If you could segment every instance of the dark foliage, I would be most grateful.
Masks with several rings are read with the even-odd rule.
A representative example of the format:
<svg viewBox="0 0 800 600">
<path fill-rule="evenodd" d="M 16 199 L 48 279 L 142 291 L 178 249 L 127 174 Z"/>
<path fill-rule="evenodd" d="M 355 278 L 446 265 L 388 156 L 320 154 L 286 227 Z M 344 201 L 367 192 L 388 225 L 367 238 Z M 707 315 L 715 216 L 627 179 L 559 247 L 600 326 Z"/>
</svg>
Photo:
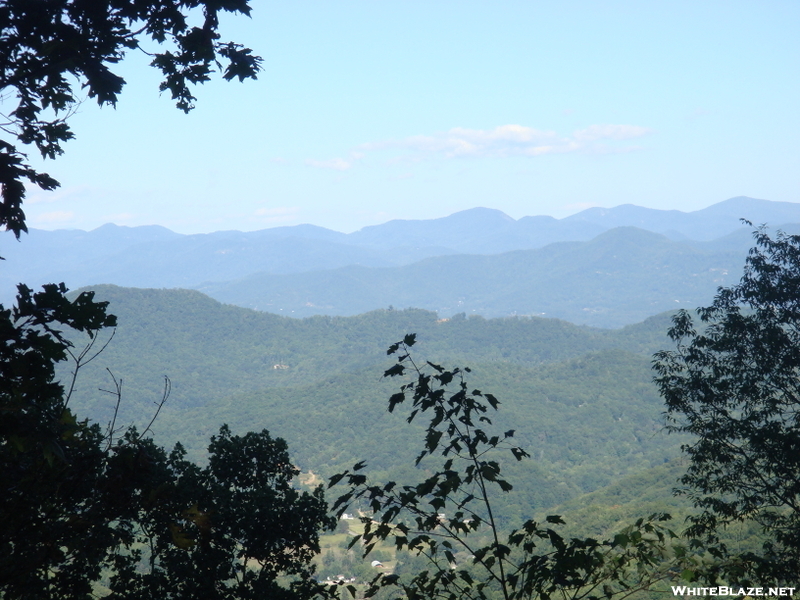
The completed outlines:
<svg viewBox="0 0 800 600">
<path fill-rule="evenodd" d="M 210 442 L 208 466 L 202 468 L 186 460 L 180 445 L 170 454 L 131 428 L 115 442 L 113 423 L 104 431 L 96 424 L 79 420 L 69 406 L 70 392 L 56 378 L 55 364 L 71 358 L 75 372 L 97 355 L 92 349 L 101 329 L 115 325 L 116 318 L 106 313 L 106 303 L 94 302 L 90 291 L 68 301 L 64 286 L 49 285 L 38 294 L 21 285 L 16 308 L 0 310 L 0 584 L 0 597 L 26 599 L 93 598 L 98 585 L 107 588 L 113 598 L 215 599 L 268 597 L 299 599 L 326 592 L 312 580 L 311 558 L 319 552 L 318 531 L 336 524 L 329 518 L 321 487 L 311 493 L 295 491 L 291 481 L 298 472 L 290 463 L 286 444 L 265 432 L 233 437 L 225 426 Z M 89 345 L 79 352 L 60 328 L 88 333 Z"/>
<path fill-rule="evenodd" d="M 2 487 L 0 495 L 0 581 L 6 597 L 47 598 L 49 589 L 60 589 L 76 598 L 85 596 L 90 590 L 89 582 L 98 578 L 103 554 L 114 538 L 109 525 L 109 513 L 95 495 L 105 486 L 102 432 L 98 427 L 79 422 L 67 406 L 68 398 L 62 386 L 55 379 L 55 363 L 66 360 L 72 347 L 64 338 L 60 326 L 86 331 L 93 340 L 100 328 L 115 325 L 115 318 L 106 313 L 106 303 L 93 303 L 91 293 L 82 294 L 73 303 L 66 300 L 64 286 L 47 285 L 42 292 L 34 294 L 25 286 L 20 286 L 17 307 L 0 310 L 0 467 Z"/>
<path fill-rule="evenodd" d="M 778 233 L 774 239 L 761 227 L 753 233 L 757 244 L 750 252 L 741 281 L 735 286 L 720 289 L 710 307 L 698 309 L 700 324 L 697 328 L 688 312 L 675 315 L 670 333 L 678 348 L 655 355 L 656 382 L 666 402 L 670 430 L 693 434 L 697 440 L 682 447 L 691 462 L 682 482 L 701 514 L 693 518 L 690 533 L 715 541 L 719 532 L 730 523 L 752 519 L 770 536 L 760 555 L 750 554 L 729 559 L 728 565 L 739 578 L 748 574 L 757 581 L 795 583 L 800 569 L 800 356 L 800 237 Z M 723 545 L 715 550 L 721 555 L 727 550 Z"/>
<path fill-rule="evenodd" d="M 187 112 L 195 106 L 191 86 L 207 81 L 216 68 L 225 80 L 255 78 L 261 60 L 239 44 L 219 41 L 219 13 L 224 11 L 250 15 L 249 0 L 7 0 L 0 4 L 0 93 L 4 101 L 15 105 L 0 124 L 2 131 L 23 145 L 35 145 L 44 158 L 54 158 L 63 152 L 63 143 L 74 137 L 67 121 L 81 100 L 77 95 L 79 89 L 100 104 L 115 105 L 125 83 L 124 79 L 110 70 L 131 50 L 153 50 L 142 46 L 148 42 L 163 51 L 148 52 L 153 58 L 152 63 L 165 77 L 159 89 L 169 92 L 180 110 Z M 47 174 L 37 172 L 25 163 L 26 157 L 11 141 L 0 140 L 0 224 L 18 236 L 27 229 L 22 204 L 25 195 L 24 180 L 51 191 L 60 184 Z"/>
<path fill-rule="evenodd" d="M 514 430 L 493 434 L 490 415 L 500 404 L 493 395 L 469 388 L 464 378 L 470 369 L 446 369 L 434 363 L 416 364 L 409 351 L 416 341 L 414 333 L 389 348 L 388 354 L 398 354 L 396 364 L 384 372 L 387 377 L 404 376 L 408 371 L 411 377 L 389 400 L 390 413 L 408 400 L 412 401 L 407 422 L 427 417 L 423 447 L 415 460 L 429 475 L 417 484 L 370 484 L 362 461 L 330 480 L 333 486 L 344 479 L 351 488 L 333 504 L 342 513 L 353 503 L 361 509 L 364 532 L 351 540 L 350 547 L 360 544 L 366 557 L 380 541 L 390 541 L 399 549 L 427 557 L 428 568 L 403 581 L 397 574 L 375 576 L 364 596 L 371 597 L 397 586 L 401 597 L 412 599 L 485 600 L 497 598 L 512 600 L 559 597 L 573 599 L 622 598 L 674 576 L 683 557 L 674 560 L 669 542 L 677 536 L 662 525 L 669 515 L 653 515 L 649 520 L 641 519 L 605 543 L 591 538 L 565 540 L 554 527 L 564 523 L 559 516 L 548 516 L 543 524 L 528 520 L 519 529 L 503 533 L 496 519 L 493 497 L 498 493 L 509 493 L 514 487 L 502 476 L 500 460 L 504 454 L 520 462 L 529 454 L 514 443 Z"/>
<path fill-rule="evenodd" d="M 110 554 L 107 564 L 110 575 L 107 585 L 114 598 L 136 599 L 140 598 L 232 600 L 244 600 L 271 597 L 295 600 L 325 596 L 327 590 L 313 582 L 310 561 L 319 551 L 318 531 L 335 526 L 335 520 L 329 518 L 321 487 L 310 493 L 296 491 L 291 482 L 298 471 L 290 464 L 286 443 L 280 439 L 272 439 L 266 431 L 233 437 L 225 426 L 211 439 L 209 464 L 203 469 L 186 460 L 180 444 L 168 455 L 153 444 L 129 434 L 118 447 L 111 461 L 112 470 L 136 476 L 128 471 L 145 450 L 147 458 L 147 479 L 141 482 L 141 492 L 135 512 L 115 525 L 122 543 Z"/>
</svg>

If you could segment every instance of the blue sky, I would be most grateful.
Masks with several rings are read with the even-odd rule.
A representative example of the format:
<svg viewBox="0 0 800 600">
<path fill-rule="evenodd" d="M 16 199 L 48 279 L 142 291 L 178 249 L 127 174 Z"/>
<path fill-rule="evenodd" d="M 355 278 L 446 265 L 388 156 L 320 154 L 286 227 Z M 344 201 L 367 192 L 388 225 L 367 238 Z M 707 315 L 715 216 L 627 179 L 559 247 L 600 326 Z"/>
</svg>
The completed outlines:
<svg viewBox="0 0 800 600">
<path fill-rule="evenodd" d="M 91 229 L 109 221 L 122 225 L 160 224 L 183 234 L 311 223 L 347 232 L 395 218 L 428 219 L 480 205 L 499 209 L 514 217 L 544 214 L 562 217 L 590 206 L 614 206 L 625 203 L 692 211 L 737 195 L 800 203 L 800 35 L 800 4 L 794 0 L 751 2 L 620 1 L 588 2 L 357 1 L 307 0 L 292 2 L 253 1 L 253 17 L 224 20 L 222 36 L 244 43 L 265 59 L 258 81 L 241 84 L 215 81 L 197 89 L 198 109 L 184 116 L 158 88 L 159 78 L 144 55 L 131 55 L 119 70 L 129 83 L 116 109 L 99 108 L 86 101 L 71 122 L 77 136 L 61 158 L 41 165 L 64 185 L 53 194 L 31 189 L 26 209 L 31 227 Z"/>
</svg>

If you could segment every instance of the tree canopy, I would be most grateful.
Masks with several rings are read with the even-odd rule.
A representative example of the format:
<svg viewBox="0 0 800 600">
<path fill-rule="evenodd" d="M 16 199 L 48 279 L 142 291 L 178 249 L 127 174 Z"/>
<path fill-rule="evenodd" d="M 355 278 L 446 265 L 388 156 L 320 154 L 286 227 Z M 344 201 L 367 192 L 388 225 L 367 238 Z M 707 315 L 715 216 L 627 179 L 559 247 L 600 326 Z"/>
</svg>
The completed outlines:
<svg viewBox="0 0 800 600">
<path fill-rule="evenodd" d="M 70 301 L 63 286 L 48 285 L 38 294 L 21 285 L 17 306 L 0 312 L 0 485 L 0 597 L 27 599 L 60 598 L 93 598 L 100 588 L 116 598 L 212 599 L 277 597 L 298 600 L 327 592 L 312 580 L 311 558 L 319 551 L 319 530 L 333 526 L 321 489 L 300 493 L 292 483 L 298 471 L 291 463 L 285 441 L 272 438 L 267 431 L 234 437 L 225 425 L 210 441 L 208 466 L 201 467 L 187 460 L 180 445 L 169 453 L 132 427 L 117 437 L 113 420 L 104 432 L 100 426 L 78 418 L 69 406 L 70 390 L 57 380 L 54 365 L 71 357 L 75 371 L 97 354 L 94 344 L 101 330 L 116 323 L 89 291 Z M 81 350 L 66 338 L 62 329 L 84 331 L 89 337 L 89 345 Z"/>
<path fill-rule="evenodd" d="M 101 351 L 100 331 L 116 325 L 116 318 L 87 291 L 70 300 L 65 285 L 48 284 L 38 294 L 20 284 L 16 307 L 0 308 L 0 544 L 0 597 L 28 599 L 113 597 L 118 598 L 305 598 L 328 593 L 313 581 L 310 560 L 318 551 L 318 531 L 332 524 L 321 489 L 300 493 L 291 483 L 298 470 L 290 464 L 286 443 L 263 432 L 234 437 L 224 425 L 210 443 L 208 464 L 204 468 L 186 459 L 182 446 L 168 452 L 134 428 L 120 432 L 112 419 L 106 428 L 78 417 L 70 403 L 78 371 Z M 112 70 L 130 50 L 141 50 L 152 57 L 151 65 L 164 75 L 161 86 L 185 113 L 194 107 L 193 85 L 207 81 L 216 69 L 225 80 L 255 78 L 261 59 L 240 44 L 220 41 L 219 14 L 224 11 L 250 15 L 248 0 L 10 0 L 0 3 L 0 100 L 2 111 L 0 150 L 0 224 L 18 236 L 27 229 L 22 208 L 26 181 L 51 191 L 59 182 L 31 167 L 19 146 L 34 145 L 44 158 L 56 158 L 73 135 L 67 121 L 85 95 L 103 105 L 115 105 L 126 81 Z M 55 365 L 71 359 L 74 377 L 60 382 Z M 117 409 L 122 398 L 121 384 L 114 378 Z M 88 334 L 88 345 L 80 347 L 76 331 Z M 168 380 L 159 407 L 169 394 Z"/>
<path fill-rule="evenodd" d="M 141 50 L 153 57 L 151 64 L 165 76 L 159 88 L 170 93 L 178 108 L 188 113 L 193 107 L 195 99 L 191 86 L 207 81 L 217 69 L 225 80 L 255 78 L 261 61 L 250 49 L 234 42 L 220 41 L 219 14 L 224 11 L 250 15 L 249 0 L 6 0 L 0 4 L 0 106 L 3 111 L 0 127 L 7 138 L 0 140 L 0 224 L 18 236 L 27 229 L 22 205 L 25 195 L 25 180 L 49 191 L 60 185 L 55 179 L 32 168 L 17 144 L 34 145 L 43 157 L 52 159 L 63 153 L 63 144 L 74 136 L 67 122 L 84 95 L 102 105 L 115 105 L 126 82 L 111 69 L 131 50 Z"/>
<path fill-rule="evenodd" d="M 115 324 L 114 317 L 106 313 L 106 304 L 94 302 L 91 293 L 83 294 L 73 302 L 66 300 L 64 286 L 50 285 L 36 295 L 22 285 L 16 307 L 0 310 L 0 430 L 0 469 L 2 486 L 0 504 L 3 526 L 0 533 L 0 592 L 8 592 L 17 597 L 48 597 L 32 580 L 46 581 L 78 596 L 87 591 L 87 582 L 97 578 L 105 547 L 111 543 L 107 511 L 94 501 L 102 471 L 100 453 L 103 443 L 99 427 L 78 422 L 67 406 L 69 398 L 55 378 L 55 364 L 66 359 L 72 347 L 64 338 L 60 328 L 67 326 L 86 331 L 93 340 L 98 330 Z M 51 572 L 54 564 L 63 565 L 57 572 Z"/>
<path fill-rule="evenodd" d="M 762 226 L 754 232 L 756 246 L 750 251 L 741 281 L 735 286 L 720 289 L 710 306 L 698 309 L 700 323 L 696 325 L 691 315 L 683 310 L 674 317 L 670 335 L 677 345 L 676 350 L 660 352 L 655 357 L 656 382 L 666 402 L 670 430 L 696 435 L 695 441 L 682 446 L 691 463 L 681 483 L 702 513 L 694 518 L 690 533 L 715 539 L 717 530 L 731 523 L 753 518 L 770 537 L 761 556 L 750 555 L 736 563 L 740 570 L 746 567 L 761 580 L 795 582 L 800 568 L 800 350 L 800 237 L 778 233 L 773 239 Z"/>
<path fill-rule="evenodd" d="M 351 505 L 358 506 L 364 530 L 350 541 L 351 547 L 361 543 L 365 557 L 381 542 L 390 541 L 399 550 L 406 550 L 427 559 L 427 569 L 417 572 L 409 581 L 398 574 L 377 574 L 363 596 L 376 597 L 397 585 L 406 599 L 442 598 L 448 600 L 525 600 L 557 597 L 574 600 L 620 599 L 676 577 L 684 565 L 693 564 L 692 558 L 673 545 L 677 536 L 663 525 L 670 515 L 653 515 L 648 519 L 640 519 L 606 542 L 590 538 L 565 539 L 555 528 L 565 522 L 557 515 L 547 516 L 544 524 L 527 519 L 519 529 L 504 532 L 496 517 L 496 497 L 514 489 L 502 472 L 501 462 L 503 455 L 521 461 L 530 455 L 514 442 L 515 430 L 494 431 L 491 415 L 500 404 L 494 395 L 470 388 L 465 380 L 470 369 L 446 369 L 432 362 L 417 363 L 410 354 L 417 337 L 410 333 L 386 351 L 398 359 L 383 375 L 387 377 L 411 376 L 388 401 L 390 413 L 410 400 L 407 421 L 425 420 L 424 442 L 415 463 L 427 476 L 417 484 L 377 483 L 369 481 L 363 461 L 331 478 L 330 486 L 344 480 L 350 487 L 334 504 L 340 515 Z"/>
</svg>

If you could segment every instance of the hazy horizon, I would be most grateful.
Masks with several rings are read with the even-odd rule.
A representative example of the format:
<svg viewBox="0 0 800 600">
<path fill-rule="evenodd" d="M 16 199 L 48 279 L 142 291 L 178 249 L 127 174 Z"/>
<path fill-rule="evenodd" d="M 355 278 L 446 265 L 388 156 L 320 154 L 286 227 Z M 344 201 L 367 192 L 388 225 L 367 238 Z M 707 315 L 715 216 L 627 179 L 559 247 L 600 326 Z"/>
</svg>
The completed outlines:
<svg viewBox="0 0 800 600">
<path fill-rule="evenodd" d="M 799 201 L 797 134 L 800 130 L 798 65 L 800 4 L 793 2 L 639 3 L 627 0 L 596 5 L 578 2 L 543 5 L 528 3 L 435 2 L 369 3 L 365 1 L 282 3 L 254 0 L 252 19 L 226 17 L 221 24 L 221 37 L 243 43 L 265 59 L 259 80 L 242 84 L 213 81 L 196 89 L 197 109 L 184 116 L 158 88 L 159 79 L 144 53 L 132 54 L 118 66 L 127 83 L 116 109 L 100 109 L 88 98 L 70 121 L 76 136 L 55 161 L 42 161 L 28 148 L 31 163 L 60 180 L 63 188 L 50 193 L 31 188 L 25 206 L 29 227 L 93 229 L 107 222 L 123 225 L 158 224 L 181 233 L 258 229 L 307 223 L 346 232 L 395 219 L 432 219 L 477 206 L 494 207 L 513 217 L 551 215 L 560 218 L 592 206 L 610 207 L 628 203 L 651 208 L 693 211 L 738 195 L 792 202 Z"/>
<path fill-rule="evenodd" d="M 285 227 L 308 226 L 319 227 L 340 233 L 348 234 L 356 231 L 397 220 L 402 221 L 422 221 L 446 218 L 459 213 L 479 209 L 483 209 L 501 212 L 506 216 L 517 221 L 526 217 L 551 217 L 557 220 L 562 220 L 574 216 L 591 208 L 598 208 L 609 210 L 623 206 L 634 206 L 645 208 L 634 204 L 627 203 L 613 206 L 600 206 L 584 207 L 559 217 L 553 215 L 527 214 L 514 217 L 497 208 L 486 206 L 475 206 L 459 210 L 440 217 L 432 217 L 428 219 L 407 219 L 400 217 L 368 225 L 349 231 L 343 231 L 310 222 L 302 223 L 283 224 L 279 223 L 256 229 L 221 229 L 209 231 L 195 232 L 185 234 L 157 223 L 145 223 L 134 225 L 115 223 L 110 221 L 90 228 L 85 229 L 78 227 L 30 227 L 31 230 L 52 231 L 93 231 L 107 225 L 115 225 L 121 227 L 163 227 L 172 231 L 186 235 L 214 233 L 221 231 L 233 231 L 250 232 Z M 683 213 L 690 213 L 700 211 L 725 201 L 743 197 L 738 196 L 711 203 L 696 209 L 683 211 L 678 209 L 658 208 L 652 210 L 676 210 Z M 12 236 L 12 232 L 6 232 L 7 236 Z M 766 200 L 753 198 L 753 200 Z M 21 239 L 24 240 L 24 233 Z"/>
</svg>

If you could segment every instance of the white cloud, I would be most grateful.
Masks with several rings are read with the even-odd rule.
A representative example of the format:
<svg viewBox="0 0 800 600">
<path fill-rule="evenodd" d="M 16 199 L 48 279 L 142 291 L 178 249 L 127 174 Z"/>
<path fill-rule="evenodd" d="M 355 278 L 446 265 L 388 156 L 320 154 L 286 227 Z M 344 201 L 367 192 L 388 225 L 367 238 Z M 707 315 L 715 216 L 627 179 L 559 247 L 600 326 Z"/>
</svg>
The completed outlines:
<svg viewBox="0 0 800 600">
<path fill-rule="evenodd" d="M 346 171 L 364 161 L 370 153 L 387 152 L 395 154 L 387 159 L 387 163 L 416 162 L 437 157 L 448 158 L 498 158 L 518 156 L 534 157 L 550 154 L 560 154 L 581 152 L 600 154 L 633 152 L 642 147 L 623 143 L 649 134 L 654 130 L 642 126 L 619 124 L 597 124 L 575 131 L 570 135 L 563 135 L 554 131 L 538 129 L 517 124 L 508 124 L 485 130 L 459 127 L 429 135 L 415 135 L 404 138 L 365 143 L 349 153 L 349 157 L 324 160 L 306 159 L 305 165 L 316 168 Z"/>
<path fill-rule="evenodd" d="M 560 135 L 553 131 L 547 131 L 516 124 L 509 124 L 486 130 L 470 129 L 458 127 L 445 132 L 428 135 L 415 135 L 403 139 L 369 143 L 359 147 L 363 151 L 406 150 L 405 160 L 416 160 L 437 155 L 447 158 L 464 157 L 490 157 L 535 156 L 586 151 L 594 152 L 627 151 L 635 148 L 604 145 L 606 141 L 618 142 L 633 139 L 651 133 L 651 129 L 633 125 L 595 125 L 576 131 L 570 136 Z"/>
</svg>

